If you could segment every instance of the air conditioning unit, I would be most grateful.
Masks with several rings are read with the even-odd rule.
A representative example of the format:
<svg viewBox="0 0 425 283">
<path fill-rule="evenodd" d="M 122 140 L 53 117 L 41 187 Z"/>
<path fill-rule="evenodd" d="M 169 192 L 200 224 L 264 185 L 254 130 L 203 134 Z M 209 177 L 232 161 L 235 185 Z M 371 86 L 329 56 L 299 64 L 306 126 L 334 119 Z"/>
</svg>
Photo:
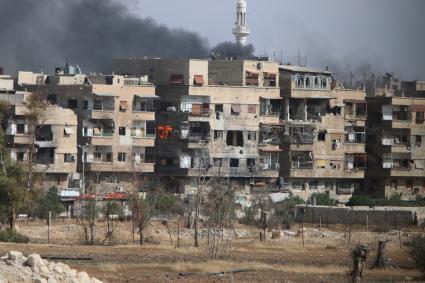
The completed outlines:
<svg viewBox="0 0 425 283">
<path fill-rule="evenodd" d="M 124 188 L 120 186 L 117 186 L 116 191 L 119 192 L 124 192 Z"/>
</svg>

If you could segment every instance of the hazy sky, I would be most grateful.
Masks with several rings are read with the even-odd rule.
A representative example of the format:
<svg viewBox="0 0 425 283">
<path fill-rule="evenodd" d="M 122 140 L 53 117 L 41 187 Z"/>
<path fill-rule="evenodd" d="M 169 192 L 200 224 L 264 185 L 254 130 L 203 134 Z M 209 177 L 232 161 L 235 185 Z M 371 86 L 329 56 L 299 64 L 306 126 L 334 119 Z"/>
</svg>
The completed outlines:
<svg viewBox="0 0 425 283">
<path fill-rule="evenodd" d="M 281 49 L 283 50 L 284 58 L 296 62 L 300 49 L 302 56 L 307 56 L 307 64 L 320 66 L 324 64 L 337 65 L 342 69 L 351 69 L 361 72 L 371 64 L 373 71 L 396 71 L 406 79 L 425 78 L 425 0 L 248 0 L 248 23 L 252 31 L 249 41 L 256 47 L 257 54 L 261 56 L 265 48 L 270 56 L 276 53 L 276 58 L 280 58 Z M 152 17 L 158 22 L 174 28 L 182 28 L 197 32 L 209 40 L 210 46 L 225 40 L 234 40 L 231 31 L 234 21 L 236 0 L 123 0 L 135 13 L 145 17 Z"/>
</svg>

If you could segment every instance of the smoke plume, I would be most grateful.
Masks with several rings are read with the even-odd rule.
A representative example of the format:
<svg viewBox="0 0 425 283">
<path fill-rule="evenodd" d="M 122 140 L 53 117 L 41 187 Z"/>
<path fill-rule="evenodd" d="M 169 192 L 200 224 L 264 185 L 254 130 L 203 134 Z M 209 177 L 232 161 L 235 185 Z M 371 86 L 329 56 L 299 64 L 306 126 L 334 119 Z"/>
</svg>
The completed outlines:
<svg viewBox="0 0 425 283">
<path fill-rule="evenodd" d="M 230 42 L 223 42 L 212 48 L 211 52 L 214 57 L 221 58 L 245 59 L 253 58 L 254 54 L 254 46 L 250 44 L 245 46 L 236 43 Z"/>
<path fill-rule="evenodd" d="M 0 0 L 0 66 L 5 67 L 7 73 L 13 73 L 19 70 L 44 71 L 50 74 L 55 66 L 64 66 L 65 61 L 79 65 L 86 72 L 92 71 L 110 73 L 112 58 L 136 56 L 160 57 L 169 58 L 203 58 L 209 55 L 209 50 L 207 40 L 192 32 L 180 29 L 172 29 L 158 24 L 150 18 L 139 18 L 134 15 L 121 3 L 116 0 L 9 0 Z"/>
</svg>

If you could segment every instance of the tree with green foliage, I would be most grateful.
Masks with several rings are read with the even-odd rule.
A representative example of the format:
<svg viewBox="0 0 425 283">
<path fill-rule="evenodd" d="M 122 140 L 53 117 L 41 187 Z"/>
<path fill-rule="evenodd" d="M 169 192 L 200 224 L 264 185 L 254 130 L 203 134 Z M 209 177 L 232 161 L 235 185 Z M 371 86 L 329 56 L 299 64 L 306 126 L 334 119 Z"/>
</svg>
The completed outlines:
<svg viewBox="0 0 425 283">
<path fill-rule="evenodd" d="M 353 195 L 347 203 L 346 205 L 349 206 L 367 206 L 371 207 L 375 205 L 375 202 L 371 197 L 363 195 Z"/>
<path fill-rule="evenodd" d="M 65 209 L 60 200 L 57 187 L 56 188 L 55 186 L 50 188 L 47 192 L 38 199 L 39 209 L 39 217 L 42 219 L 47 219 L 49 215 L 49 210 L 52 214 L 52 217 L 55 217 L 65 211 Z"/>
<path fill-rule="evenodd" d="M 315 193 L 311 195 L 311 200 L 316 199 L 316 203 L 317 205 L 330 206 L 335 206 L 336 204 L 336 200 L 330 197 L 330 195 L 326 193 Z"/>
<path fill-rule="evenodd" d="M 171 213 L 173 209 L 176 202 L 174 195 L 167 193 L 163 193 L 165 194 L 160 194 L 157 199 L 155 208 L 159 213 L 163 214 L 167 214 Z"/>
</svg>

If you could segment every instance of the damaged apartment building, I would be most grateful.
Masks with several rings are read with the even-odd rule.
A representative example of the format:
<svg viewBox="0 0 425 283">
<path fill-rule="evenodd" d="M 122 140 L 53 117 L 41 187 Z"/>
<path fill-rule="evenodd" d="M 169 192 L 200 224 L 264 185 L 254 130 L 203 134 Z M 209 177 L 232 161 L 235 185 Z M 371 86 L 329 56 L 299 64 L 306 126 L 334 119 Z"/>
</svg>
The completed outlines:
<svg viewBox="0 0 425 283">
<path fill-rule="evenodd" d="M 26 167 L 31 166 L 31 170 L 36 174 L 42 175 L 43 182 L 35 185 L 47 188 L 54 186 L 60 188 L 74 187 L 73 178 L 77 173 L 77 116 L 70 110 L 62 108 L 58 106 L 48 105 L 37 115 L 37 119 L 28 120 L 32 113 L 29 107 L 29 97 L 33 94 L 23 91 L 15 91 L 13 87 L 14 83 L 12 78 L 3 76 L 0 80 L 0 100 L 5 101 L 11 106 L 11 117 L 4 124 L 7 144 L 10 149 L 10 158 L 14 161 L 21 162 Z M 9 86 L 5 88 L 3 83 L 8 81 Z"/>
<path fill-rule="evenodd" d="M 147 82 L 146 78 L 126 78 L 114 75 L 83 75 L 78 67 L 67 64 L 64 69 L 57 68 L 54 76 L 42 76 L 28 72 L 19 72 L 18 84 L 21 89 L 29 90 L 45 100 L 50 105 L 58 105 L 63 113 L 71 113 L 76 116 L 75 121 L 61 117 L 67 125 L 72 122 L 72 134 L 75 138 L 69 141 L 62 139 L 60 146 L 66 146 L 71 142 L 73 147 L 73 156 L 72 161 L 78 170 L 74 177 L 68 176 L 69 180 L 77 180 L 77 182 L 69 182 L 68 187 L 62 187 L 62 196 L 64 201 L 75 199 L 81 190 L 91 189 L 97 192 L 126 191 L 137 189 L 143 184 L 145 176 L 154 173 L 153 149 L 155 144 L 155 113 L 153 107 L 155 97 L 155 87 Z"/>
<path fill-rule="evenodd" d="M 366 94 L 363 90 L 348 90 L 337 84 L 332 78 L 332 72 L 326 70 L 288 65 L 281 65 L 280 70 L 281 95 L 284 100 L 283 105 L 283 119 L 284 129 L 280 162 L 281 166 L 282 185 L 284 190 L 306 199 L 313 193 L 327 192 L 341 203 L 347 202 L 355 190 L 362 187 L 367 160 L 365 151 L 366 137 L 365 124 L 367 116 L 367 110 L 365 98 Z"/>
<path fill-rule="evenodd" d="M 151 59 L 116 59 L 113 64 L 114 72 L 125 76 L 147 76 L 150 82 L 156 86 L 156 93 L 160 98 L 157 108 L 157 132 L 155 173 L 160 176 L 168 176 L 172 183 L 171 189 L 177 192 L 190 194 L 195 191 L 198 177 L 215 178 L 227 178 L 232 186 L 240 189 L 253 188 L 278 188 L 280 143 L 279 134 L 279 121 L 281 101 L 278 82 L 278 63 L 251 61 L 175 60 Z"/>
<path fill-rule="evenodd" d="M 367 92 L 368 114 L 368 140 L 367 149 L 369 154 L 368 167 L 366 178 L 368 193 L 383 197 L 389 197 L 395 194 L 400 194 L 403 200 L 416 200 L 417 196 L 425 197 L 425 191 L 425 82 L 416 81 L 406 82 L 400 81 L 392 74 L 387 73 L 384 77 L 375 77 L 371 80 L 365 82 Z"/>
</svg>

